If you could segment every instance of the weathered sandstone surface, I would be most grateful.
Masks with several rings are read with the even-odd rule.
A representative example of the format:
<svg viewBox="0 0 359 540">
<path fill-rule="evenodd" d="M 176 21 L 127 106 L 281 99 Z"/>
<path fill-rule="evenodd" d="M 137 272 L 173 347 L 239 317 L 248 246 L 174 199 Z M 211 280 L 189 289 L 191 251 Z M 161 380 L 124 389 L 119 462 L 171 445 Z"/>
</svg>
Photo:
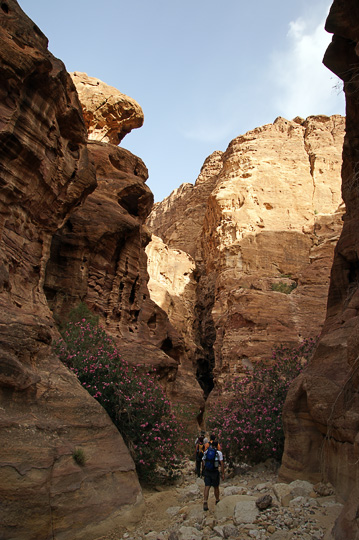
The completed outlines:
<svg viewBox="0 0 359 540">
<path fill-rule="evenodd" d="M 89 76 L 85 73 L 77 72 L 73 72 L 71 76 L 77 90 L 82 107 L 85 121 L 88 131 L 88 139 L 103 142 L 109 142 L 117 146 L 126 135 L 133 129 L 143 126 L 144 117 L 143 112 L 139 104 L 132 98 L 118 91 L 117 89 L 106 84 L 100 80 Z"/>
<path fill-rule="evenodd" d="M 150 237 L 144 222 L 153 204 L 153 195 L 145 183 L 149 174 L 142 160 L 122 148 L 106 143 L 90 141 L 88 147 L 95 168 L 98 185 L 96 190 L 89 195 L 83 205 L 75 210 L 53 237 L 49 262 L 47 266 L 44 287 L 50 307 L 57 317 L 61 318 L 82 301 L 98 314 L 108 333 L 114 338 L 121 353 L 126 360 L 134 364 L 145 364 L 147 368 L 155 368 L 160 379 L 169 396 L 176 401 L 187 401 L 189 394 L 198 410 L 203 406 L 202 392 L 196 381 L 191 366 L 187 366 L 187 357 L 183 337 L 173 328 L 165 311 L 151 299 L 148 287 L 147 259 L 145 249 Z"/>
<path fill-rule="evenodd" d="M 222 168 L 222 152 L 216 151 L 205 160 L 195 185 L 188 183 L 183 184 L 160 203 L 155 204 L 147 221 L 148 226 L 154 234 L 161 237 L 168 247 L 178 249 L 186 252 L 195 260 L 197 265 L 202 261 L 201 233 L 206 212 L 206 203 L 218 180 L 218 176 Z"/>
<path fill-rule="evenodd" d="M 280 344 L 295 344 L 305 337 L 318 335 L 324 321 L 330 269 L 335 245 L 341 232 L 343 209 L 341 203 L 340 179 L 341 157 L 344 132 L 344 117 L 317 116 L 289 121 L 283 118 L 238 137 L 231 142 L 224 153 L 216 152 L 207 159 L 195 185 L 184 184 L 161 203 L 156 204 L 147 222 L 151 230 L 165 242 L 171 250 L 179 249 L 191 255 L 196 263 L 194 275 L 198 283 L 193 311 L 196 315 L 195 336 L 192 329 L 185 332 L 197 345 L 196 359 L 199 375 L 209 384 L 213 372 L 217 391 L 234 374 L 242 371 L 244 367 L 269 357 L 273 346 Z M 167 290 L 171 298 L 181 297 L 181 291 Z M 152 282 L 159 279 L 152 270 L 153 261 L 149 268 Z"/>
<path fill-rule="evenodd" d="M 0 4 L 0 172 L 1 190 L 0 213 L 0 491 L 0 535 L 3 540 L 91 538 L 112 528 L 125 519 L 128 511 L 140 510 L 142 496 L 132 460 L 119 434 L 104 411 L 51 352 L 51 341 L 57 335 L 43 287 L 53 236 L 68 218 L 69 214 L 96 186 L 95 170 L 87 149 L 87 134 L 75 88 L 63 64 L 48 52 L 46 38 L 37 27 L 22 11 L 15 0 L 7 0 Z M 86 459 L 85 466 L 77 465 L 72 456 L 75 449 L 82 449 Z"/>
<path fill-rule="evenodd" d="M 343 195 L 346 206 L 343 230 L 336 248 L 331 275 L 327 315 L 322 334 L 315 356 L 306 370 L 292 385 L 285 405 L 285 421 L 286 443 L 281 475 L 286 481 L 294 478 L 329 479 L 346 502 L 334 529 L 334 537 L 338 540 L 351 540 L 359 538 L 359 441 L 358 428 L 359 422 L 358 391 L 359 343 L 358 339 L 359 319 L 359 254 L 358 250 L 359 240 L 359 145 L 359 98 L 359 5 L 353 0 L 346 2 L 335 0 L 327 20 L 326 29 L 335 35 L 324 57 L 324 64 L 343 80 L 346 99 L 346 132 L 343 150 L 343 167 L 342 171 Z"/>
<path fill-rule="evenodd" d="M 146 249 L 149 257 L 148 268 L 150 276 L 150 288 L 151 296 L 157 303 L 158 299 L 157 288 L 164 295 L 164 288 L 167 292 L 167 301 L 162 304 L 173 324 L 184 338 L 193 368 L 192 373 L 197 376 L 206 397 L 213 386 L 212 378 L 213 356 L 213 342 L 212 319 L 208 307 L 212 301 L 212 292 L 202 295 L 200 304 L 198 300 L 199 287 L 187 286 L 184 290 L 182 283 L 178 289 L 176 283 L 180 281 L 179 274 L 187 254 L 188 267 L 183 268 L 183 280 L 198 281 L 204 272 L 201 243 L 201 233 L 206 211 L 206 203 L 218 179 L 218 175 L 222 168 L 222 152 L 216 151 L 206 159 L 195 185 L 183 184 L 162 202 L 155 204 L 148 218 L 147 223 L 151 231 L 163 240 L 165 245 L 158 250 L 158 239 L 154 239 Z M 176 268 L 176 280 L 172 278 L 162 260 L 164 249 L 166 254 L 171 260 L 171 267 Z M 171 317 L 172 306 L 176 306 L 176 318 Z M 187 315 L 191 310 L 192 316 Z M 191 309 L 188 305 L 192 301 Z"/>
</svg>

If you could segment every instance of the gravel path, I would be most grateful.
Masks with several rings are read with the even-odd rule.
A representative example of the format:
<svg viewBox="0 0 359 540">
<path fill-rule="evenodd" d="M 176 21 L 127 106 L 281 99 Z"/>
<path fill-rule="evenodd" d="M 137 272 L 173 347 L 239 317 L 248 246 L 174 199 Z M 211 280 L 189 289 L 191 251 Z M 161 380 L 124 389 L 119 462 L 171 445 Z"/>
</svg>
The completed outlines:
<svg viewBox="0 0 359 540">
<path fill-rule="evenodd" d="M 216 506 L 212 487 L 210 493 L 208 512 L 203 511 L 203 480 L 195 478 L 194 463 L 187 462 L 180 483 L 175 486 L 160 486 L 153 490 L 144 490 L 145 510 L 141 522 L 134 527 L 122 530 L 97 540 L 223 540 L 224 538 L 246 540 L 332 540 L 331 529 L 342 508 L 330 485 L 319 484 L 314 486 L 308 482 L 296 481 L 289 484 L 279 483 L 272 463 L 260 465 L 252 468 L 244 467 L 235 475 L 221 483 L 220 490 L 221 501 Z"/>
</svg>

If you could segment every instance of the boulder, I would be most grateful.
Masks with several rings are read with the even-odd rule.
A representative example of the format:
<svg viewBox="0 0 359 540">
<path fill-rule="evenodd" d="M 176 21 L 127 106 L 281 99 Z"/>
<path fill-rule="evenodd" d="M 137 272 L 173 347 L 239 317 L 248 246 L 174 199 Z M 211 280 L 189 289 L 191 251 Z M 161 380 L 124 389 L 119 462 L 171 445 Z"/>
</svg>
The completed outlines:
<svg viewBox="0 0 359 540">
<path fill-rule="evenodd" d="M 288 484 L 284 483 L 278 483 L 274 484 L 273 489 L 275 495 L 282 506 L 288 506 L 291 500 L 299 496 L 308 497 L 313 493 L 313 485 L 309 482 L 300 480 L 296 480 Z"/>
<path fill-rule="evenodd" d="M 236 504 L 234 509 L 233 518 L 235 525 L 250 524 L 254 523 L 259 515 L 259 511 L 257 507 L 255 498 L 245 498 L 247 499 L 242 499 L 238 502 Z"/>
<path fill-rule="evenodd" d="M 254 514 L 258 515 L 259 511 L 256 507 L 255 502 L 256 498 L 251 496 L 245 495 L 234 495 L 222 498 L 216 506 L 214 514 L 217 521 L 226 518 L 234 518 L 235 510 L 238 505 L 238 521 L 240 521 L 242 515 L 240 507 L 245 508 L 248 510 L 251 519 Z M 243 521 L 243 523 L 252 523 L 252 521 Z"/>
<path fill-rule="evenodd" d="M 272 498 L 269 494 L 265 494 L 257 499 L 256 501 L 256 505 L 259 510 L 263 510 L 271 506 L 272 502 Z"/>
<path fill-rule="evenodd" d="M 190 485 L 185 488 L 180 490 L 179 493 L 178 499 L 182 502 L 192 501 L 198 498 L 201 494 L 201 490 L 199 486 L 195 483 Z"/>
<path fill-rule="evenodd" d="M 177 536 L 178 540 L 202 540 L 202 534 L 199 530 L 194 527 L 186 526 L 181 526 L 178 531 Z"/>
<path fill-rule="evenodd" d="M 127 134 L 133 129 L 143 126 L 144 117 L 143 112 L 139 104 L 132 98 L 122 93 L 114 87 L 110 86 L 98 79 L 87 75 L 86 73 L 74 72 L 71 76 L 79 96 L 88 133 L 88 139 L 102 142 L 107 142 L 118 145 Z"/>
</svg>

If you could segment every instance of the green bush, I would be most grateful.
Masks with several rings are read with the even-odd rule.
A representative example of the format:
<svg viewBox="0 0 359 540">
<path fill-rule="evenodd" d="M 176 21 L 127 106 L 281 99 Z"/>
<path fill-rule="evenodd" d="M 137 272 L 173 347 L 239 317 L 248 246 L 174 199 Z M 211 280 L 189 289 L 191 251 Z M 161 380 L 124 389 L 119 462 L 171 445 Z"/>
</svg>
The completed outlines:
<svg viewBox="0 0 359 540">
<path fill-rule="evenodd" d="M 280 281 L 281 282 L 272 283 L 270 288 L 274 291 L 286 294 L 290 294 L 297 286 L 297 282 L 293 282 L 290 284 Z"/>
<path fill-rule="evenodd" d="M 316 340 L 307 338 L 300 346 L 293 348 L 279 347 L 274 350 L 269 366 L 255 365 L 252 371 L 248 370 L 242 377 L 238 377 L 225 388 L 223 396 L 230 396 L 224 405 L 220 402 L 213 403 L 207 413 L 207 424 L 210 430 L 218 434 L 227 462 L 244 462 L 257 463 L 270 458 L 281 459 L 284 445 L 284 436 L 282 422 L 282 410 L 287 393 L 289 385 L 301 371 L 313 354 Z"/>
<path fill-rule="evenodd" d="M 141 480 L 148 482 L 158 481 L 158 464 L 165 472 L 167 478 L 172 478 L 176 472 L 176 468 L 181 451 L 181 445 L 186 443 L 181 427 L 171 409 L 170 404 L 154 373 L 145 372 L 140 366 L 131 366 L 122 359 L 112 340 L 101 327 L 83 318 L 80 322 L 68 322 L 62 331 L 62 339 L 55 344 L 55 351 L 61 359 L 78 378 L 82 385 L 106 410 L 123 437 L 135 462 L 137 471 Z"/>
<path fill-rule="evenodd" d="M 75 449 L 72 455 L 73 458 L 76 463 L 81 466 L 84 466 L 86 461 L 85 453 L 84 453 L 83 449 L 79 448 Z"/>
</svg>

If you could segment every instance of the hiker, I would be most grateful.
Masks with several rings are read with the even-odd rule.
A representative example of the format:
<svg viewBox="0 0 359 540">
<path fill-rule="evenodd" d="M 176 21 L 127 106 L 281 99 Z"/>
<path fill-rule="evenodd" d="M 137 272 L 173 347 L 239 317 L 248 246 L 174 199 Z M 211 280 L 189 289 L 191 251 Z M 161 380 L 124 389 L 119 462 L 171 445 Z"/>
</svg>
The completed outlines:
<svg viewBox="0 0 359 540">
<path fill-rule="evenodd" d="M 201 430 L 201 432 L 199 436 L 198 435 L 195 441 L 195 445 L 197 445 L 199 438 L 202 437 L 203 439 L 203 443 L 206 444 L 207 444 L 208 440 L 208 438 L 207 438 L 204 430 Z"/>
<path fill-rule="evenodd" d="M 197 477 L 201 477 L 201 476 L 203 472 L 203 459 L 205 448 L 203 436 L 199 436 L 197 440 L 195 457 L 196 463 L 196 473 Z"/>
<path fill-rule="evenodd" d="M 208 511 L 208 500 L 210 488 L 213 485 L 214 490 L 216 505 L 219 501 L 219 494 L 220 472 L 221 471 L 222 480 L 224 480 L 224 465 L 222 452 L 218 448 L 218 441 L 213 440 L 205 452 L 203 457 L 204 467 L 204 481 L 205 485 L 204 492 L 204 497 L 203 510 Z"/>
<path fill-rule="evenodd" d="M 216 442 L 216 435 L 212 433 L 210 436 L 209 441 L 208 440 L 205 444 L 205 449 L 208 449 L 211 443 L 212 444 L 215 440 Z M 221 446 L 218 442 L 218 450 L 221 451 Z"/>
</svg>

